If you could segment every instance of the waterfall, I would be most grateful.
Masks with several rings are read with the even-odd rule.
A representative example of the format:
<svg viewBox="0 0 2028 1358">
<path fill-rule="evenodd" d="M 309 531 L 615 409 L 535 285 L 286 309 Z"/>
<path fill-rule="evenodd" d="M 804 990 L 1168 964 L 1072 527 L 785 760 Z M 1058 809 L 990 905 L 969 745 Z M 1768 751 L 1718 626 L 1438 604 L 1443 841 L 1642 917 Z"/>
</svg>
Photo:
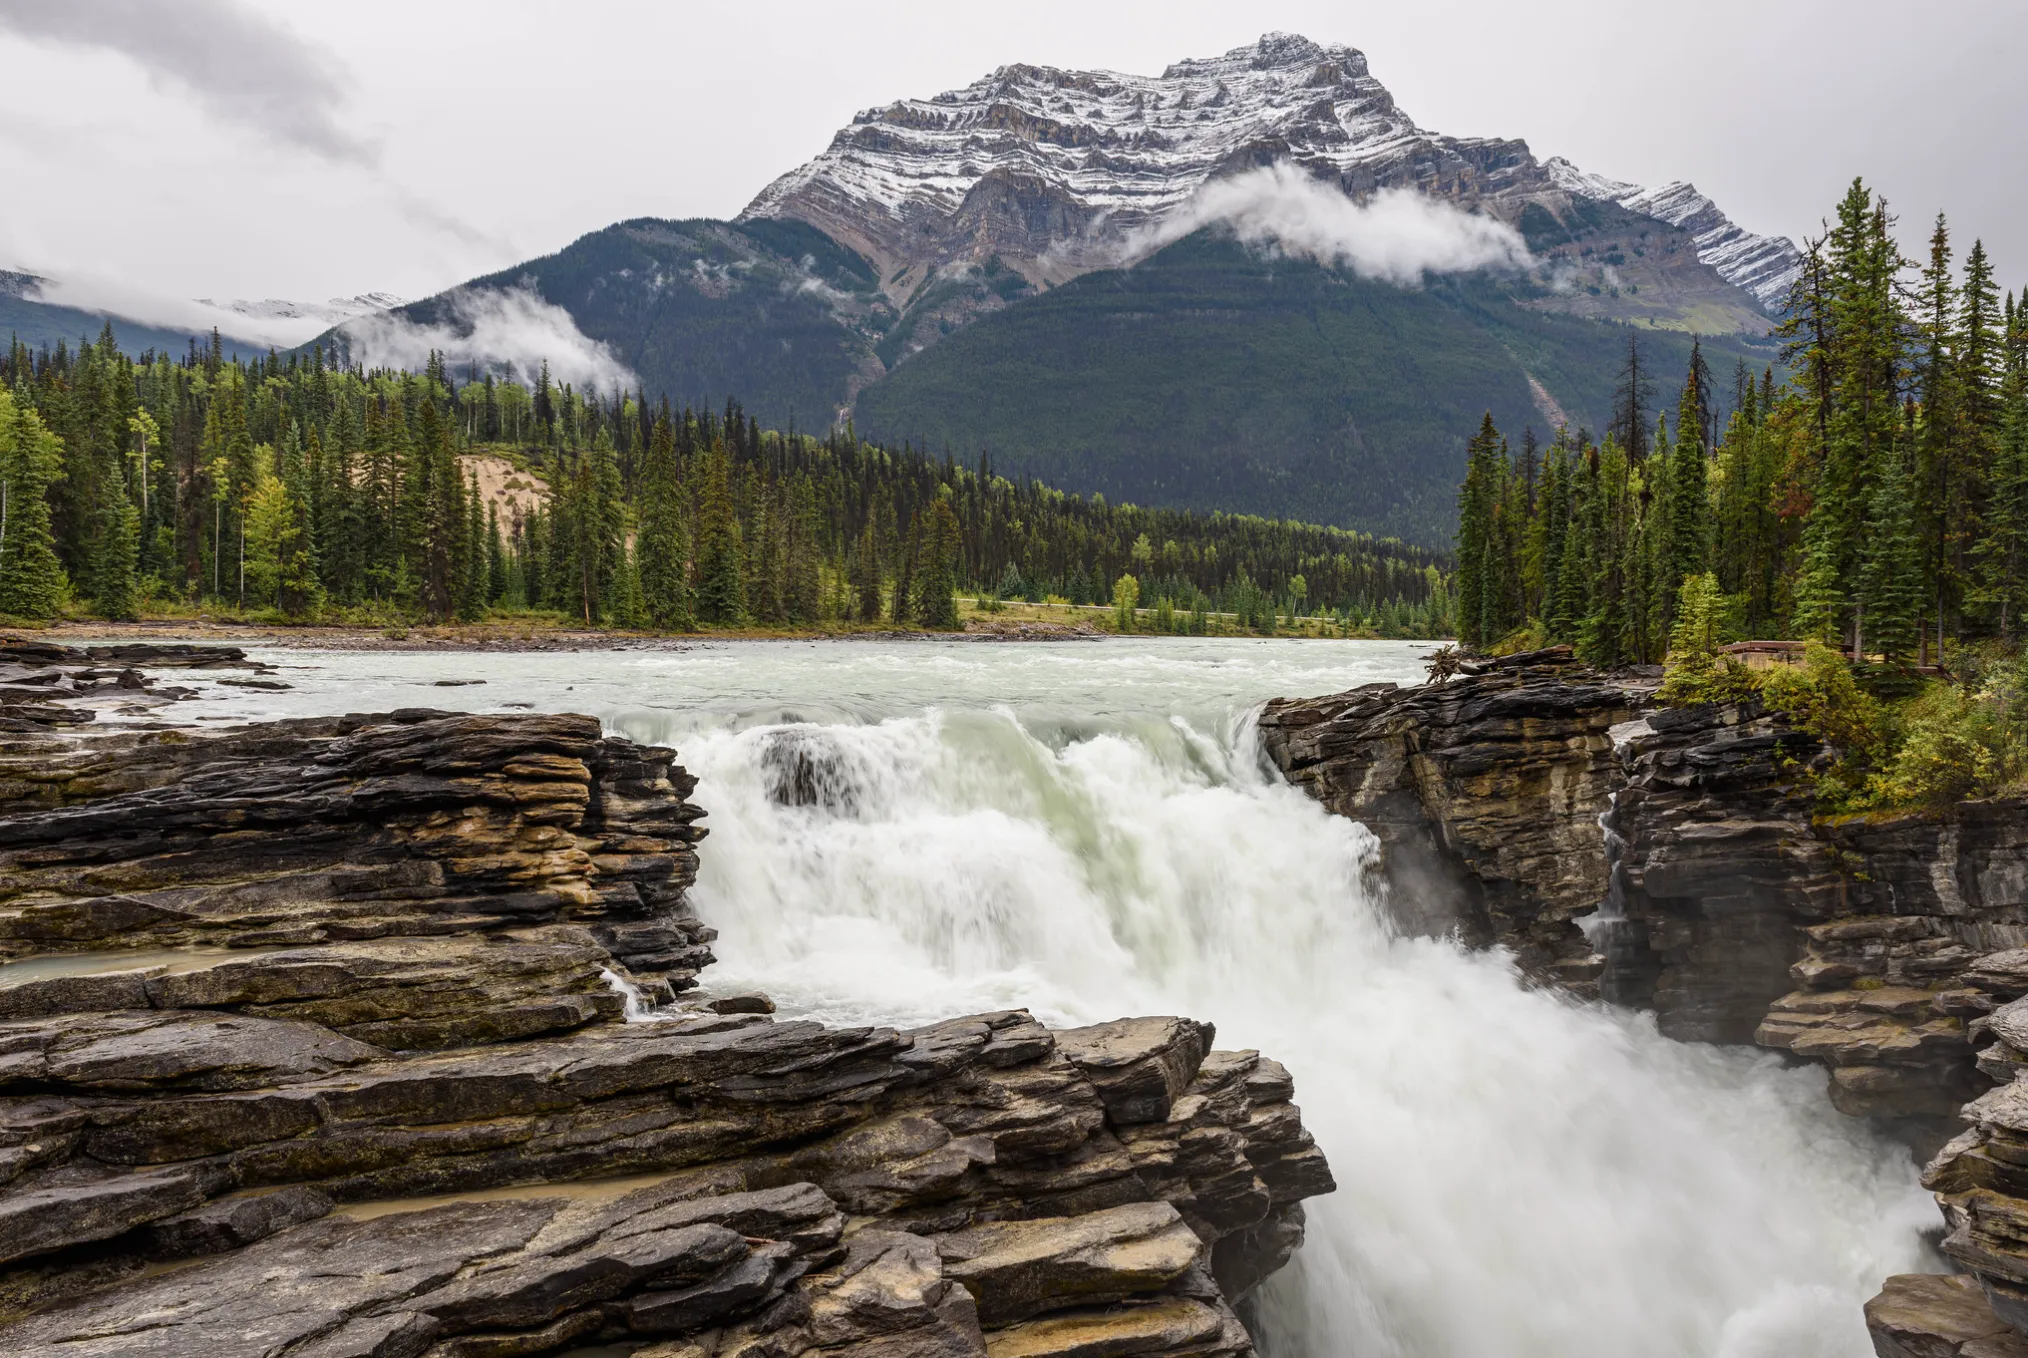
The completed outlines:
<svg viewBox="0 0 2028 1358">
<path fill-rule="evenodd" d="M 613 991 L 622 997 L 624 1005 L 623 1014 L 624 1020 L 631 1023 L 650 1020 L 655 1016 L 652 1004 L 638 986 L 610 969 L 602 969 L 599 974 L 602 981 Z"/>
<path fill-rule="evenodd" d="M 1024 1005 L 1055 1024 L 1168 1011 L 1215 1021 L 1222 1047 L 1260 1047 L 1292 1069 L 1306 1122 L 1330 1158 L 1341 1191 L 1309 1203 L 1309 1241 L 1256 1307 L 1263 1358 L 1857 1358 L 1870 1353 L 1859 1309 L 1887 1274 L 1939 1267 L 1921 1241 L 1936 1216 L 1908 1158 L 1830 1108 L 1821 1069 L 1785 1069 L 1773 1054 L 1672 1043 L 1642 1014 L 1523 987 L 1508 958 L 1397 932 L 1362 884 L 1376 841 L 1265 771 L 1243 705 L 1276 694 L 1332 692 L 1421 672 L 1415 645 L 1158 639 L 1064 646 L 764 643 L 662 652 L 470 656 L 289 653 L 291 691 L 220 693 L 206 712 L 263 717 L 421 705 L 592 711 L 629 737 L 676 745 L 710 815 L 695 903 L 720 933 L 710 987 L 766 989 L 784 1012 L 839 1022 L 901 1022 Z M 485 675 L 487 687 L 435 688 L 436 678 Z"/>
<path fill-rule="evenodd" d="M 1906 1156 L 1830 1110 L 1819 1070 L 1786 1070 L 1770 1055 L 1672 1043 L 1645 1017 L 1523 987 L 1507 957 L 1398 933 L 1361 886 L 1376 841 L 1263 772 L 1244 719 L 1215 730 L 1180 718 L 1047 719 L 978 707 L 863 722 L 705 730 L 682 742 L 713 831 L 694 899 L 720 933 L 718 983 L 766 988 L 785 1010 L 835 1022 L 912 1021 L 1023 1004 L 1054 1024 L 1172 1011 L 1216 1021 L 1221 1047 L 1260 1047 L 1291 1067 L 1307 1122 L 1330 1157 L 1341 1191 L 1311 1203 L 1309 1240 L 1293 1264 L 1266 1287 L 1258 1311 L 1267 1358 L 1534 1358 L 1850 1356 L 1870 1353 L 1859 1308 L 1885 1275 L 1927 1265 L 1918 1234 L 1934 1215 Z"/>
</svg>

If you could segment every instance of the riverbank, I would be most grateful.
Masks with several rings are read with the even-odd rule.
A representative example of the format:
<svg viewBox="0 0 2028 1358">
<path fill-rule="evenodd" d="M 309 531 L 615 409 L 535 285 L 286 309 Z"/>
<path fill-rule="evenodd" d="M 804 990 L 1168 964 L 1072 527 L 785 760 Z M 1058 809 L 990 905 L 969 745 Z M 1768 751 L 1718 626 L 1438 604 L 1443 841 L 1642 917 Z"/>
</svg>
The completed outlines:
<svg viewBox="0 0 2028 1358">
<path fill-rule="evenodd" d="M 14 629 L 18 634 L 67 645 L 79 640 L 138 639 L 231 646 L 332 651 L 543 652 L 597 650 L 682 650 L 713 642 L 767 640 L 903 641 L 908 640 L 1044 641 L 1096 640 L 1109 634 L 1090 626 L 1041 621 L 976 619 L 959 632 L 936 632 L 869 625 L 809 629 L 717 628 L 686 633 L 662 633 L 621 629 L 592 629 L 522 621 L 379 627 L 338 624 L 273 624 L 204 619 L 166 618 L 125 623 L 77 619 L 33 629 Z"/>
<path fill-rule="evenodd" d="M 0 618 L 0 632 L 21 632 L 67 643 L 67 638 L 122 636 L 213 644 L 337 650 L 438 650 L 449 651 L 639 649 L 679 648 L 707 640 L 901 640 L 913 638 L 1037 641 L 1087 640 L 1110 636 L 1186 636 L 1173 625 L 1187 622 L 1187 615 L 1175 614 L 1166 629 L 1156 609 L 1137 609 L 1132 630 L 1124 633 L 1111 606 L 960 598 L 958 630 L 934 631 L 907 624 L 830 620 L 815 626 L 710 626 L 687 632 L 587 626 L 548 612 L 498 612 L 477 623 L 366 622 L 354 617 L 331 621 L 277 621 L 275 615 L 189 610 L 145 611 L 138 622 L 112 622 L 74 612 L 49 623 Z M 1280 620 L 1271 635 L 1290 639 L 1381 640 L 1377 633 L 1343 626 L 1330 617 L 1305 616 Z M 1243 626 L 1235 614 L 1206 614 L 1203 636 L 1242 638 L 1263 635 Z"/>
</svg>

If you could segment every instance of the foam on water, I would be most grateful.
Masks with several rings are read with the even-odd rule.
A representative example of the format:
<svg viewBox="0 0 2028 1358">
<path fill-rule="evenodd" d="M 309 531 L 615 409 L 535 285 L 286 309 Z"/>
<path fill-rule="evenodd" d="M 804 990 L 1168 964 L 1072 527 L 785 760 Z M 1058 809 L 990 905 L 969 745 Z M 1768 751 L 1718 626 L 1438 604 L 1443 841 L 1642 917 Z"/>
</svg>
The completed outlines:
<svg viewBox="0 0 2028 1358">
<path fill-rule="evenodd" d="M 545 657 L 524 668 L 496 657 L 428 657 L 388 695 L 394 704 L 423 696 L 400 684 L 479 669 L 489 688 L 440 690 L 428 696 L 470 707 L 512 700 L 600 712 L 612 727 L 640 739 L 672 740 L 699 779 L 711 833 L 695 898 L 702 914 L 722 931 L 713 986 L 767 989 L 786 1011 L 840 1022 L 919 1021 L 1022 1004 L 1058 1024 L 1162 1011 L 1215 1021 L 1221 1045 L 1257 1047 L 1285 1061 L 1308 1123 L 1329 1156 L 1340 1189 L 1310 1204 L 1309 1243 L 1266 1288 L 1263 1345 L 1273 1358 L 1859 1358 L 1870 1350 L 1859 1311 L 1885 1274 L 1934 1267 L 1919 1234 L 1936 1219 L 1905 1150 L 1887 1146 L 1830 1109 L 1821 1069 L 1784 1069 L 1774 1056 L 1681 1044 L 1660 1037 L 1646 1018 L 1523 988 L 1502 956 L 1396 935 L 1361 877 L 1375 843 L 1263 770 L 1248 717 L 1252 704 L 1275 693 L 1321 693 L 1373 678 L 1414 676 L 1408 647 L 1109 644 L 1102 647 L 719 648 L 709 654 Z M 300 687 L 262 700 L 308 705 L 326 680 L 337 682 L 387 658 L 317 657 Z M 801 795 L 782 798 L 783 741 L 794 741 Z"/>
</svg>

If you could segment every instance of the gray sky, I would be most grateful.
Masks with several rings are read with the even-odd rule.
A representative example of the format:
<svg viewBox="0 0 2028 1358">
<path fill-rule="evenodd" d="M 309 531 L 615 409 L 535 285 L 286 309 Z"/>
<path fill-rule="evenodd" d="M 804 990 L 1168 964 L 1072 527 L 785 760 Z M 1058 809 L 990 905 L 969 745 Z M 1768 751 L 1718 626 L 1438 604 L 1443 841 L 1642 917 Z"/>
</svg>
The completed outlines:
<svg viewBox="0 0 2028 1358">
<path fill-rule="evenodd" d="M 323 7 L 224 0 L 0 0 L 0 263 L 87 282 L 112 297 L 325 297 L 377 290 L 420 296 L 630 216 L 730 216 L 773 176 L 818 152 L 857 109 L 958 86 L 1011 61 L 1153 73 L 1180 57 L 1217 54 L 1275 28 L 1356 46 L 1419 124 L 1447 134 L 1525 137 L 1539 157 L 1563 153 L 1587 170 L 1642 183 L 1689 178 L 1747 228 L 1799 236 L 1816 228 L 1856 172 L 1887 194 L 1912 248 L 1942 207 L 1963 245 L 1983 235 L 2010 289 L 2028 282 L 2028 121 L 2018 101 L 2028 15 L 2025 0 L 1704 0 L 1689 6 L 1602 0 L 1251 0 L 1032 0 L 1023 6 L 955 6 L 943 0 L 643 4 L 617 0 L 358 0 Z"/>
</svg>

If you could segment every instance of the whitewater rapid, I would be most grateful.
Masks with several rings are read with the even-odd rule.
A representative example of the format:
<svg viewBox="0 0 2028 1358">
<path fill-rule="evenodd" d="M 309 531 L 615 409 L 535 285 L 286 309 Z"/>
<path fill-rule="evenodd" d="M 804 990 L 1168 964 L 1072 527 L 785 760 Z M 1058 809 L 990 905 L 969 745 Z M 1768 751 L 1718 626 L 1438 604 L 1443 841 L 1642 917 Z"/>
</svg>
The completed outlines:
<svg viewBox="0 0 2028 1358">
<path fill-rule="evenodd" d="M 1220 1047 L 1259 1047 L 1291 1068 L 1306 1123 L 1329 1157 L 1340 1191 L 1309 1203 L 1309 1241 L 1259 1305 L 1267 1358 L 1859 1358 L 1871 1351 L 1859 1309 L 1887 1274 L 1937 1268 L 1920 1235 L 1936 1218 L 1908 1156 L 1830 1108 L 1821 1069 L 1786 1069 L 1769 1054 L 1680 1044 L 1660 1037 L 1647 1018 L 1521 987 L 1506 957 L 1397 935 L 1363 885 L 1374 839 L 1278 781 L 1258 757 L 1250 715 L 1262 698 L 1416 676 L 1415 648 L 1398 645 L 1148 642 L 1077 646 L 841 645 L 565 657 L 269 655 L 299 689 L 290 695 L 219 694 L 220 716 L 327 710 L 422 705 L 592 710 L 625 735 L 676 744 L 710 818 L 695 903 L 721 934 L 709 987 L 766 989 L 789 1015 L 895 1024 L 1020 1005 L 1059 1025 L 1148 1013 L 1183 1013 L 1217 1023 Z M 421 690 L 437 677 L 485 676 L 487 687 Z M 793 773 L 805 805 L 783 805 L 779 787 Z"/>
</svg>

